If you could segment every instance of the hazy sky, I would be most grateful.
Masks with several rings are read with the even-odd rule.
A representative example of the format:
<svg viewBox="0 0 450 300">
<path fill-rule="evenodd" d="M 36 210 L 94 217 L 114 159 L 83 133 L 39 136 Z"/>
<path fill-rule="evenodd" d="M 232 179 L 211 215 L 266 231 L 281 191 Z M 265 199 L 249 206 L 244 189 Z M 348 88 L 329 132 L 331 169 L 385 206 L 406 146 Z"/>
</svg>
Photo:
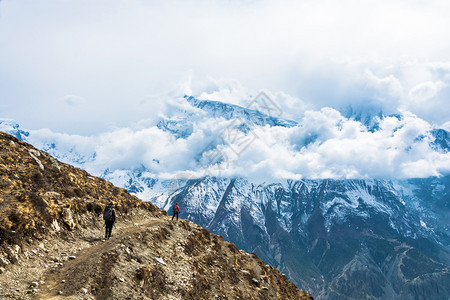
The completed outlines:
<svg viewBox="0 0 450 300">
<path fill-rule="evenodd" d="M 0 117 L 13 118 L 25 129 L 49 128 L 56 132 L 94 134 L 156 116 L 168 95 L 212 93 L 217 90 L 238 88 L 253 91 L 265 88 L 275 93 L 282 92 L 316 107 L 375 104 L 387 111 L 408 110 L 431 123 L 439 126 L 449 121 L 450 65 L 450 1 L 442 0 L 423 1 L 419 0 L 330 1 L 192 1 L 70 0 L 2 0 L 0 4 Z"/>
</svg>

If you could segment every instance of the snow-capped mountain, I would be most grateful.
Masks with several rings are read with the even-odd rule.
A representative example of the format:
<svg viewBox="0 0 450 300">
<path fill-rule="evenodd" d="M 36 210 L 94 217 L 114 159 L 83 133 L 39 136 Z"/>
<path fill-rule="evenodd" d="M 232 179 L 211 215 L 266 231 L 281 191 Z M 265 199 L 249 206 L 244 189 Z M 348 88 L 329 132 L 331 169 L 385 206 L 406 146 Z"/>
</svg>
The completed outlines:
<svg viewBox="0 0 450 300">
<path fill-rule="evenodd" d="M 304 113 L 306 117 L 295 121 L 286 120 L 250 105 L 246 108 L 216 101 L 199 100 L 193 97 L 184 97 L 190 108 L 166 116 L 152 127 L 135 131 L 124 129 L 97 137 L 70 136 L 43 131 L 30 131 L 27 140 L 65 162 L 73 164 L 129 190 L 142 199 L 150 201 L 169 211 L 174 202 L 180 202 L 183 216 L 230 240 L 244 250 L 257 253 L 262 259 L 280 269 L 296 284 L 311 291 L 317 299 L 446 299 L 450 297 L 450 227 L 450 179 L 448 175 L 418 179 L 396 179 L 396 168 L 406 168 L 400 177 L 414 177 L 411 172 L 429 166 L 423 163 L 428 159 L 438 172 L 449 153 L 449 132 L 434 127 L 411 115 L 385 115 L 377 110 L 361 112 L 352 110 L 343 115 L 332 109 Z M 223 159 L 256 132 L 259 138 L 247 152 L 228 162 Z M 201 170 L 226 164 L 232 171 L 229 176 L 203 176 Z M 285 168 L 282 178 L 266 176 L 263 180 L 251 176 Z M 210 160 L 206 166 L 202 163 L 208 154 L 223 154 L 222 160 Z M 305 178 L 312 174 L 316 179 L 298 179 L 298 170 L 306 166 Z M 328 170 L 336 160 L 342 160 L 345 164 L 336 166 L 333 172 Z M 238 138 L 232 139 L 224 134 L 229 128 Z M 366 179 L 326 179 L 329 174 L 338 178 L 353 177 Z M 387 173 L 389 180 L 370 179 L 372 174 L 381 179 Z M 295 160 L 303 155 L 306 160 L 296 164 Z M 269 167 L 253 171 L 253 165 Z M 363 151 L 353 151 L 352 147 L 362 147 Z M 347 160 L 344 152 L 353 153 Z M 353 160 L 361 170 L 354 169 Z M 328 156 L 336 151 L 338 156 Z"/>
<path fill-rule="evenodd" d="M 449 223 L 450 217 L 450 178 L 397 181 L 371 180 L 313 180 L 289 181 L 267 184 L 256 184 L 241 178 L 227 179 L 205 178 L 187 181 L 185 185 L 165 195 L 171 183 L 166 181 L 156 188 L 152 202 L 169 211 L 174 202 L 179 203 L 185 217 L 232 241 L 244 250 L 257 253 L 263 260 L 277 267 L 299 286 L 311 290 L 316 299 L 447 299 L 450 294 L 450 247 Z"/>
<path fill-rule="evenodd" d="M 251 108 L 251 102 L 249 107 L 245 108 L 240 106 L 217 101 L 205 100 L 199 100 L 192 96 L 185 96 L 188 103 L 202 111 L 201 118 L 209 118 L 216 119 L 221 118 L 227 120 L 238 120 L 240 123 L 239 130 L 246 133 L 256 126 L 274 126 L 289 127 L 298 126 L 297 122 L 276 117 Z M 164 119 L 158 122 L 157 127 L 162 130 L 169 132 L 177 138 L 187 138 L 193 133 L 194 129 L 196 116 L 192 113 L 188 113 L 184 112 L 182 116 L 177 116 Z M 266 108 L 267 112 L 270 113 L 274 108 Z"/>
<path fill-rule="evenodd" d="M 290 127 L 298 125 L 296 121 L 286 120 L 277 117 L 279 114 L 281 117 L 282 111 L 277 112 L 277 108 L 274 103 L 263 102 L 263 104 L 259 104 L 254 102 L 250 102 L 249 107 L 243 107 L 236 105 L 216 101 L 206 100 L 199 100 L 191 96 L 186 100 L 194 106 L 208 113 L 209 116 L 217 118 L 221 117 L 228 120 L 235 119 L 244 119 L 249 125 L 266 126 L 264 125 Z M 261 108 L 264 112 L 258 110 L 253 108 Z"/>
</svg>

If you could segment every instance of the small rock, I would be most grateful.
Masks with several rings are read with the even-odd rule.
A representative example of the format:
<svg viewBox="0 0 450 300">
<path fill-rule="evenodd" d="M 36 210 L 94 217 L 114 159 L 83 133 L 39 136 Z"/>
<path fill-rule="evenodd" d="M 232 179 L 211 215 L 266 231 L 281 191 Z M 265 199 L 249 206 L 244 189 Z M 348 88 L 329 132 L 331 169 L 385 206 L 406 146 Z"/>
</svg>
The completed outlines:
<svg viewBox="0 0 450 300">
<path fill-rule="evenodd" d="M 64 208 L 62 212 L 63 216 L 63 220 L 66 225 L 68 226 L 69 230 L 73 230 L 76 226 L 76 224 L 73 218 L 71 210 L 68 208 Z"/>
<path fill-rule="evenodd" d="M 62 284 L 63 283 L 67 282 L 65 280 L 61 280 Z"/>
<path fill-rule="evenodd" d="M 1 267 L 0 268 L 0 274 L 3 274 L 5 272 L 5 268 Z"/>
<path fill-rule="evenodd" d="M 166 262 L 163 262 L 165 261 L 160 258 L 156 257 L 155 256 L 155 260 L 159 263 L 163 265 L 167 265 Z"/>
<path fill-rule="evenodd" d="M 17 263 L 19 259 L 19 256 L 18 256 L 21 249 L 19 245 L 13 245 L 10 247 L 6 247 L 6 251 L 8 256 L 9 261 L 14 264 L 15 263 Z"/>
<path fill-rule="evenodd" d="M 259 286 L 260 285 L 259 281 L 255 278 L 252 278 L 252 282 L 254 285 Z"/>
<path fill-rule="evenodd" d="M 134 223 L 134 227 L 135 225 L 136 227 L 140 225 L 138 223 Z"/>
<path fill-rule="evenodd" d="M 0 257 L 0 267 L 4 267 L 10 264 L 9 263 L 9 262 L 6 258 Z"/>
<path fill-rule="evenodd" d="M 32 293 L 34 294 L 38 292 L 38 289 L 34 288 L 33 290 L 32 288 Z"/>
<path fill-rule="evenodd" d="M 248 275 L 251 273 L 247 270 L 241 270 L 242 273 Z"/>
<path fill-rule="evenodd" d="M 119 278 L 120 283 L 121 282 L 122 282 L 126 281 L 122 278 Z"/>
<path fill-rule="evenodd" d="M 58 291 L 58 295 L 62 295 L 64 293 L 62 291 Z"/>
<path fill-rule="evenodd" d="M 88 292 L 89 291 L 85 288 L 82 288 L 81 291 L 82 293 L 87 294 Z"/>
<path fill-rule="evenodd" d="M 267 291 L 268 289 L 269 288 L 265 286 L 265 287 L 262 288 L 262 289 Z"/>
<path fill-rule="evenodd" d="M 54 231 L 59 232 L 61 229 L 59 225 L 59 224 L 56 219 L 53 219 L 52 224 L 51 222 L 51 227 Z"/>
<path fill-rule="evenodd" d="M 39 283 L 37 282 L 32 282 L 30 285 L 30 287 L 35 287 L 33 288 L 38 287 Z"/>
<path fill-rule="evenodd" d="M 29 153 L 31 153 L 36 156 L 39 157 L 41 153 L 37 150 L 35 149 L 29 149 L 29 151 L 28 149 Z"/>
<path fill-rule="evenodd" d="M 37 253 L 37 250 L 31 250 L 32 253 L 35 254 Z"/>
<path fill-rule="evenodd" d="M 45 193 L 45 196 L 50 197 L 61 198 L 61 194 L 53 191 L 49 191 Z"/>
<path fill-rule="evenodd" d="M 72 260 L 76 259 L 76 256 L 72 256 L 74 255 L 67 257 Z"/>
<path fill-rule="evenodd" d="M 49 158 L 53 168 L 55 169 L 53 170 L 60 171 L 60 167 L 57 161 L 52 157 Z"/>
<path fill-rule="evenodd" d="M 34 159 L 42 170 L 44 170 L 44 165 L 42 163 L 37 157 L 40 156 L 40 152 L 34 149 L 29 149 L 28 152 L 29 150 L 29 155 Z"/>
</svg>

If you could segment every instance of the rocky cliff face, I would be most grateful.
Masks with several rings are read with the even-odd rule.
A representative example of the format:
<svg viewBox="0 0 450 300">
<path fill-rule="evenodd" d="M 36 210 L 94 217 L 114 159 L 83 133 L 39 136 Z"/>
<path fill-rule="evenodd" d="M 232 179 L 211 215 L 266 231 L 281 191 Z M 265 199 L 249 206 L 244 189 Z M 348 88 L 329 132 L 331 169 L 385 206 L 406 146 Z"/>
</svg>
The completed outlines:
<svg viewBox="0 0 450 300">
<path fill-rule="evenodd" d="M 176 299 L 312 299 L 311 295 L 299 289 L 277 270 L 261 261 L 256 254 L 247 254 L 222 238 L 189 221 L 181 220 L 172 222 L 165 212 L 147 202 L 143 202 L 127 192 L 102 179 L 91 176 L 86 172 L 62 163 L 8 134 L 0 133 L 0 298 L 25 299 Z M 111 201 L 115 203 L 118 222 L 111 239 L 103 240 L 102 211 L 106 203 Z"/>
<path fill-rule="evenodd" d="M 165 194 L 156 192 L 167 190 L 154 185 L 154 203 L 168 209 L 175 201 L 180 203 L 184 216 L 231 241 L 244 250 L 257 253 L 259 257 L 278 268 L 300 287 L 313 291 L 317 299 L 445 299 L 450 296 L 449 239 L 448 229 L 449 211 L 448 203 L 450 189 L 449 178 L 441 178 L 390 182 L 379 180 L 318 180 L 290 181 L 274 184 L 254 184 L 242 179 L 218 179 L 210 178 L 188 181 L 171 193 Z"/>
</svg>

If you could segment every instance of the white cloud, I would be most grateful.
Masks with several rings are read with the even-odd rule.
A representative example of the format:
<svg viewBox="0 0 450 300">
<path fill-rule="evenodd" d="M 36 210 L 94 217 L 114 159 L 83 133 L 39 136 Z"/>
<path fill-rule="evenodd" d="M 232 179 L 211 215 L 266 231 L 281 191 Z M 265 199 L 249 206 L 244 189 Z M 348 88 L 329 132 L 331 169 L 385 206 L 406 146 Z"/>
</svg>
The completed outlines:
<svg viewBox="0 0 450 300">
<path fill-rule="evenodd" d="M 404 92 L 403 87 L 401 83 L 398 78 L 397 78 L 391 74 L 385 77 L 380 78 L 375 75 L 369 70 L 366 71 L 367 81 L 368 85 L 372 87 L 376 93 L 375 97 L 376 97 L 378 101 L 383 102 L 389 103 L 390 105 L 395 107 L 396 105 L 392 105 L 394 101 L 394 103 L 399 102 L 403 97 Z"/>
<path fill-rule="evenodd" d="M 436 96 L 446 85 L 446 84 L 441 81 L 434 82 L 428 81 L 427 82 L 423 82 L 415 86 L 411 89 L 409 93 L 409 97 L 415 105 L 420 105 L 427 104 L 428 100 L 429 100 Z"/>
<path fill-rule="evenodd" d="M 437 176 L 450 173 L 450 154 L 435 151 L 430 145 L 433 140 L 430 132 L 434 127 L 414 114 L 405 111 L 400 117 L 392 116 L 380 120 L 379 129 L 375 131 L 369 131 L 359 122 L 343 117 L 336 109 L 324 108 L 318 111 L 307 110 L 299 121 L 300 126 L 288 127 L 256 127 L 248 135 L 224 140 L 224 132 L 232 135 L 236 127 L 230 127 L 233 121 L 220 118 L 209 118 L 204 112 L 191 108 L 188 121 L 193 124 L 192 134 L 185 138 L 179 138 L 154 126 L 148 127 L 121 128 L 93 137 L 70 136 L 66 134 L 54 134 L 48 130 L 32 132 L 30 139 L 42 146 L 54 143 L 60 153 L 71 153 L 68 159 L 83 157 L 85 161 L 83 167 L 97 175 L 101 175 L 107 169 L 118 176 L 126 169 L 145 171 L 153 177 L 167 179 L 211 175 L 227 177 L 241 176 L 263 181 L 285 178 L 295 179 L 306 178 L 403 178 Z M 189 104 L 180 97 L 175 102 L 185 108 Z M 176 120 L 181 115 L 176 113 Z"/>
</svg>

